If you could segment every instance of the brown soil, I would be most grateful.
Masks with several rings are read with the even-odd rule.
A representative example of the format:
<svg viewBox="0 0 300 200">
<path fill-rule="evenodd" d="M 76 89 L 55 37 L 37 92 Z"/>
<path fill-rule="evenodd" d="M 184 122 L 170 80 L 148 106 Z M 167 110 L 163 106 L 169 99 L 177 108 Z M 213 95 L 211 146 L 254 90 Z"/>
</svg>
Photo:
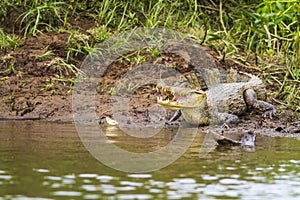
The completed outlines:
<svg viewBox="0 0 300 200">
<path fill-rule="evenodd" d="M 2 52 L 1 56 L 6 58 L 1 60 L 0 70 L 1 74 L 0 89 L 1 98 L 0 107 L 1 118 L 9 118 L 21 116 L 32 117 L 38 117 L 45 118 L 49 120 L 54 120 L 71 121 L 71 106 L 70 95 L 67 91 L 71 89 L 70 84 L 58 81 L 59 77 L 65 77 L 65 80 L 75 76 L 68 70 L 53 64 L 57 60 L 66 57 L 66 42 L 69 36 L 65 34 L 50 34 L 42 34 L 37 37 L 30 37 L 23 43 L 21 47 L 14 51 L 8 52 Z M 47 50 L 51 50 L 54 54 L 50 57 L 37 58 L 47 52 Z M 9 66 L 13 66 L 13 70 L 7 70 Z"/>
<path fill-rule="evenodd" d="M 72 122 L 72 82 L 68 81 L 70 78 L 74 78 L 72 71 L 63 67 L 59 67 L 54 62 L 66 57 L 67 53 L 66 46 L 68 35 L 64 34 L 45 33 L 37 36 L 28 38 L 18 49 L 14 51 L 1 53 L 2 60 L 0 64 L 0 119 L 4 119 L 37 118 L 52 121 Z M 299 123 L 291 111 L 286 110 L 280 114 L 280 119 L 271 120 L 265 119 L 259 114 L 252 113 L 245 116 L 241 116 L 241 123 L 232 127 L 231 131 L 256 130 L 258 129 L 265 133 L 269 133 L 274 135 L 293 136 L 299 135 Z M 112 117 L 112 107 L 113 100 L 109 92 L 115 85 L 122 75 L 128 71 L 132 66 L 125 60 L 113 63 L 104 75 L 99 81 L 97 101 L 97 111 L 99 120 L 101 123 L 106 116 Z M 132 118 L 135 122 L 143 125 L 147 125 L 151 119 L 149 117 L 149 109 L 156 104 L 156 97 L 158 94 L 153 89 L 154 85 L 149 84 L 135 90 L 131 97 L 129 112 Z M 174 54 L 164 54 L 162 57 L 149 59 L 145 62 L 171 65 L 184 74 L 192 70 L 184 59 Z M 227 60 L 226 62 L 217 62 L 224 67 L 228 68 L 232 67 L 242 71 L 250 72 L 259 75 L 260 71 L 253 68 L 247 68 Z M 181 120 L 174 121 L 176 122 L 166 124 L 167 127 L 177 127 Z M 52 56 L 40 58 L 38 58 L 49 50 L 53 52 Z M 277 90 L 277 86 L 266 85 L 270 92 Z M 269 97 L 268 102 L 272 103 L 278 108 L 280 106 Z M 173 112 L 167 110 L 167 117 L 171 117 Z M 82 60 L 74 63 L 79 67 Z M 12 70 L 7 70 L 10 65 L 14 66 Z M 207 129 L 207 127 L 203 127 L 200 129 Z M 101 91 L 105 87 L 105 91 Z"/>
</svg>

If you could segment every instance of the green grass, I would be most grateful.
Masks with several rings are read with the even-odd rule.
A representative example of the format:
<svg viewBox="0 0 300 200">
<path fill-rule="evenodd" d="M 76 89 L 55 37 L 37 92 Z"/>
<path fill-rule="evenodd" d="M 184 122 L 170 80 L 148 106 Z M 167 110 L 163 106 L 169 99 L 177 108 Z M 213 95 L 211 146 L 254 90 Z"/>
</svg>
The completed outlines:
<svg viewBox="0 0 300 200">
<path fill-rule="evenodd" d="M 6 55 L 1 58 L 1 62 L 2 66 L 1 65 L 0 69 L 4 68 L 2 71 L 0 70 L 0 75 L 9 75 L 13 73 L 14 73 L 15 69 L 14 67 L 15 61 L 14 57 L 10 55 Z"/>
<path fill-rule="evenodd" d="M 70 34 L 66 45 L 68 50 L 66 59 L 67 61 L 77 59 L 75 58 L 80 56 L 78 55 L 84 56 L 90 53 L 94 50 L 94 48 L 90 43 L 90 38 L 88 35 L 81 33 L 80 32 L 76 30 L 71 30 L 73 31 L 65 31 L 68 32 Z"/>
<path fill-rule="evenodd" d="M 0 20 L 5 22 L 5 16 L 12 11 L 18 11 L 19 15 L 15 23 L 15 28 L 22 32 L 19 36 L 0 30 L 0 49 L 16 49 L 20 45 L 21 37 L 25 38 L 33 36 L 39 33 L 51 31 L 69 33 L 69 39 L 66 45 L 68 53 L 66 58 L 63 58 L 65 63 L 77 61 L 92 51 L 96 43 L 101 42 L 118 33 L 138 27 L 163 27 L 184 32 L 194 39 L 218 52 L 218 59 L 229 59 L 244 65 L 251 65 L 261 69 L 263 76 L 269 84 L 276 84 L 280 85 L 275 97 L 285 106 L 299 112 L 300 101 L 299 97 L 300 85 L 299 81 L 300 57 L 300 17 L 299 13 L 300 7 L 300 0 L 258 0 L 254 1 L 240 0 L 216 1 L 206 0 L 202 1 L 190 0 L 154 0 L 128 0 L 124 1 L 110 0 L 97 1 L 93 0 L 86 1 L 72 0 L 61 1 L 57 0 L 27 0 L 23 1 L 17 0 L 2 0 L 0 4 Z M 88 30 L 84 28 L 72 25 L 76 21 L 82 19 L 92 22 L 96 25 Z M 139 54 L 133 62 L 140 63 L 145 59 Z"/>
<path fill-rule="evenodd" d="M 14 50 L 19 47 L 22 41 L 22 38 L 19 36 L 18 35 L 5 33 L 1 28 L 0 30 L 0 50 Z"/>
<path fill-rule="evenodd" d="M 123 82 L 118 82 L 117 86 L 110 88 L 111 89 L 107 92 L 112 95 L 117 95 L 121 94 L 128 93 L 128 94 L 133 92 L 136 87 L 136 85 L 131 81 L 121 81 Z"/>
<path fill-rule="evenodd" d="M 52 29 L 50 30 L 55 30 L 55 25 L 64 21 L 61 18 L 61 9 L 64 2 L 48 1 L 36 0 L 32 0 L 28 5 L 24 5 L 26 6 L 25 10 L 19 17 L 20 23 L 22 27 L 21 28 L 23 31 L 25 36 L 29 33 L 33 35 L 37 35 L 35 34 L 41 30 L 38 30 L 42 27 Z"/>
<path fill-rule="evenodd" d="M 61 79 L 63 79 L 63 77 L 65 77 L 69 76 L 73 74 L 73 75 L 77 75 L 81 77 L 85 77 L 85 73 L 83 72 L 74 65 L 66 62 L 65 60 L 59 57 L 56 57 L 52 59 L 48 65 L 54 69 L 57 73 L 58 74 L 53 74 Z"/>
</svg>

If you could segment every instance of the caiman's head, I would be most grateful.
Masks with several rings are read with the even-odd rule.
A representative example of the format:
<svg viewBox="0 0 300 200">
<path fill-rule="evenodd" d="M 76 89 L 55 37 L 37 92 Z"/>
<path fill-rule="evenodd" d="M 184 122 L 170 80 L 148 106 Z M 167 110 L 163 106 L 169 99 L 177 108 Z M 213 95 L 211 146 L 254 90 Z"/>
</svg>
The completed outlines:
<svg viewBox="0 0 300 200">
<path fill-rule="evenodd" d="M 157 102 L 167 108 L 171 110 L 179 110 L 187 108 L 191 108 L 202 107 L 207 101 L 207 97 L 205 92 L 201 90 L 189 88 L 167 86 L 162 83 L 157 84 L 157 89 L 163 96 L 164 97 L 161 96 L 157 97 Z"/>
</svg>

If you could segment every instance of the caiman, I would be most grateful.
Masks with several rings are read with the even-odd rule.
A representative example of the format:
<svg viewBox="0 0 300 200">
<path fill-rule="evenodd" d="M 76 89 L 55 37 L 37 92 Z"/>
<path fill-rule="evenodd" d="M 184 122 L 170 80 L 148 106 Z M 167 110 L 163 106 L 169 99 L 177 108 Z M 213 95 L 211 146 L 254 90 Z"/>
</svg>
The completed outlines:
<svg viewBox="0 0 300 200">
<path fill-rule="evenodd" d="M 229 123 L 227 124 L 238 122 L 238 116 L 244 114 L 247 110 L 247 108 L 253 108 L 263 112 L 263 115 L 271 118 L 276 115 L 276 110 L 272 104 L 265 102 L 266 96 L 266 90 L 261 80 L 256 76 L 246 73 L 237 72 L 236 75 L 248 80 L 242 82 L 224 83 L 217 84 L 210 87 L 205 91 L 200 88 L 195 87 L 169 86 L 160 83 L 156 86 L 162 93 L 167 95 L 167 98 L 157 97 L 157 102 L 167 108 L 173 110 L 180 110 L 184 118 L 188 123 L 202 125 L 207 125 L 213 122 L 216 123 Z"/>
<path fill-rule="evenodd" d="M 262 112 L 265 117 L 273 118 L 276 114 L 276 108 L 271 104 L 266 102 L 266 89 L 261 79 L 254 75 L 243 72 L 239 72 L 233 69 L 227 70 L 216 67 L 215 68 L 211 63 L 209 67 L 202 66 L 197 68 L 197 72 L 186 77 L 188 81 L 176 86 L 170 86 L 163 83 L 158 83 L 157 87 L 163 95 L 167 97 L 157 97 L 157 102 L 167 108 L 173 110 L 179 110 L 186 121 L 191 124 L 203 125 L 216 124 L 229 124 L 239 122 L 239 116 L 245 114 L 248 108 L 253 108 Z M 179 54 L 188 57 L 188 62 L 198 63 L 192 59 L 198 59 L 200 56 L 189 54 L 196 52 L 197 49 L 192 49 Z M 188 48 L 182 48 L 182 49 L 186 50 Z M 205 59 L 209 59 L 207 56 Z"/>
</svg>

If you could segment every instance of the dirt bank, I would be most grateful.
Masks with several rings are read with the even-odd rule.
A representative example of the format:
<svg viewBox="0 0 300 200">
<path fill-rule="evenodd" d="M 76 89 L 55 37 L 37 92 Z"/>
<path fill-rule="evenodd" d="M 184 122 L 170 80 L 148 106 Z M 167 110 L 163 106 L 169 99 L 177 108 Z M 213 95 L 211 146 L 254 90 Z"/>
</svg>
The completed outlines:
<svg viewBox="0 0 300 200">
<path fill-rule="evenodd" d="M 63 60 L 67 55 L 67 49 L 66 45 L 68 38 L 68 34 L 62 34 L 47 33 L 40 34 L 36 37 L 31 37 L 25 40 L 21 47 L 14 51 L 1 53 L 2 59 L 0 65 L 0 93 L 1 97 L 0 106 L 0 119 L 11 119 L 16 118 L 40 119 L 52 121 L 72 122 L 72 88 L 75 76 L 74 71 L 65 65 Z M 274 104 L 280 112 L 280 119 L 269 120 L 264 118 L 256 113 L 247 113 L 247 115 L 241 117 L 241 123 L 232 127 L 231 131 L 254 130 L 268 134 L 287 136 L 297 136 L 299 134 L 299 123 L 295 115 L 289 110 L 280 109 L 280 105 L 274 99 L 272 95 L 278 89 L 279 85 L 267 85 L 269 94 L 268 102 Z M 97 99 L 97 115 L 100 122 L 107 116 L 112 117 L 112 106 L 113 100 L 111 96 L 115 88 L 115 84 L 120 78 L 125 73 L 132 68 L 131 64 L 125 60 L 113 63 L 99 81 L 99 89 Z M 157 91 L 153 90 L 154 86 L 150 84 L 137 89 L 133 93 L 129 105 L 129 113 L 133 120 L 137 123 L 145 125 L 151 121 L 149 113 L 149 109 L 156 104 Z M 174 67 L 183 74 L 187 73 L 192 70 L 185 59 L 177 55 L 165 53 L 156 58 L 150 58 L 145 62 L 168 65 Z M 262 72 L 255 68 L 248 68 L 228 60 L 223 62 L 216 62 L 226 68 L 234 68 L 238 70 L 260 75 Z M 165 125 L 168 127 L 177 127 L 181 120 Z M 74 66 L 79 68 L 83 58 L 81 58 L 76 62 L 74 62 Z M 173 112 L 167 110 L 167 118 L 171 117 Z M 51 51 L 51 56 L 43 56 L 47 51 Z M 143 56 L 147 57 L 147 53 Z"/>
</svg>

